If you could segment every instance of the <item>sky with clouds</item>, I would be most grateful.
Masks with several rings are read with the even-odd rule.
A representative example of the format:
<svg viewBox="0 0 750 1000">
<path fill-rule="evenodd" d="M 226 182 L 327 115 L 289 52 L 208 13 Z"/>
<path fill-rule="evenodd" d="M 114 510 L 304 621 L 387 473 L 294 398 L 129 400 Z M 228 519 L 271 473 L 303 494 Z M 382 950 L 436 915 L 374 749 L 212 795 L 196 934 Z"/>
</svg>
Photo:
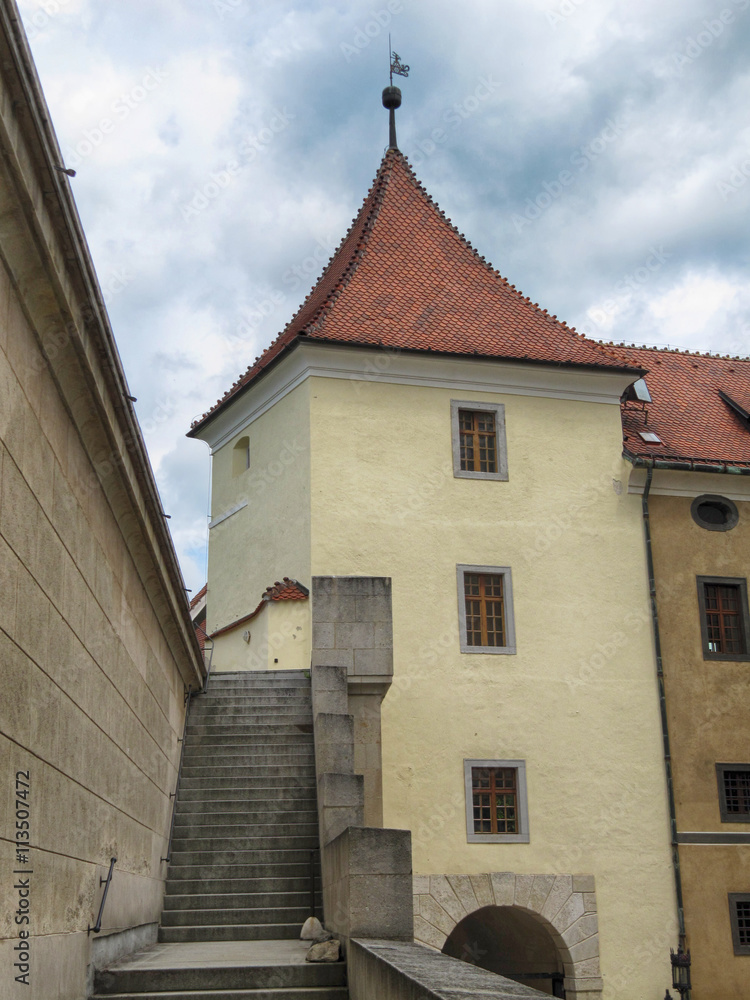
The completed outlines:
<svg viewBox="0 0 750 1000">
<path fill-rule="evenodd" d="M 388 36 L 410 70 L 397 118 L 399 143 L 423 184 L 462 233 L 524 294 L 596 339 L 746 355 L 750 352 L 750 285 L 747 280 L 750 194 L 750 0 L 462 0 L 339 0 L 19 0 L 19 7 L 67 165 L 78 172 L 71 184 L 95 262 L 188 587 L 197 590 L 205 580 L 209 471 L 206 444 L 185 438 L 191 422 L 215 401 L 285 325 L 308 292 L 362 203 L 387 145 L 387 117 L 379 98 L 388 80 Z"/>
</svg>

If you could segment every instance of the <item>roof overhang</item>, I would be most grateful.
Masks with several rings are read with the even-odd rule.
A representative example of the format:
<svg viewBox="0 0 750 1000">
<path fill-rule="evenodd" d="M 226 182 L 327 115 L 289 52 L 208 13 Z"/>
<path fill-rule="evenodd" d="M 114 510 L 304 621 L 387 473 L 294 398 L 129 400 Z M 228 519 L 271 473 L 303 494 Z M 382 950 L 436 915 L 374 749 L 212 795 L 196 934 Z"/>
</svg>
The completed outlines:
<svg viewBox="0 0 750 1000">
<path fill-rule="evenodd" d="M 471 391 L 565 399 L 619 406 L 624 390 L 645 373 L 639 368 L 611 368 L 510 359 L 333 343 L 299 337 L 254 380 L 216 411 L 192 428 L 188 436 L 206 441 L 214 453 L 310 377 L 345 379 L 353 383 L 371 382 L 446 388 L 463 393 Z"/>
</svg>

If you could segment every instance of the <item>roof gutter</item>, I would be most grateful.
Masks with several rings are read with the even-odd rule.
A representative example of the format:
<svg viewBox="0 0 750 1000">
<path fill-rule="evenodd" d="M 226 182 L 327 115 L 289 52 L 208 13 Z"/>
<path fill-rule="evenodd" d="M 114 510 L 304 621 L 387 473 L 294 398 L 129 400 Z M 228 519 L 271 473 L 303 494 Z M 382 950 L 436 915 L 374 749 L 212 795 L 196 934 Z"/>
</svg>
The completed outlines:
<svg viewBox="0 0 750 1000">
<path fill-rule="evenodd" d="M 723 462 L 717 462 L 713 463 L 705 461 L 692 459 L 674 460 L 664 460 L 653 458 L 642 458 L 623 451 L 623 457 L 636 468 L 645 468 L 651 470 L 688 471 L 706 473 L 750 476 L 750 466 L 738 466 Z"/>
</svg>

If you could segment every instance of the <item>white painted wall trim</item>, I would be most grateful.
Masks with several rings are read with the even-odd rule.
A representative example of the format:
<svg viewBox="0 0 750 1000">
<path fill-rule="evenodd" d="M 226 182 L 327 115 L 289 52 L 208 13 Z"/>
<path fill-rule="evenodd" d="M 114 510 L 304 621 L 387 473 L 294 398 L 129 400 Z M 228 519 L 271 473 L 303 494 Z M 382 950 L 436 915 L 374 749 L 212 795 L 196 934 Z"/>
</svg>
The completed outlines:
<svg viewBox="0 0 750 1000">
<path fill-rule="evenodd" d="M 462 393 L 481 392 L 565 399 L 619 406 L 622 391 L 634 380 L 632 376 L 621 373 L 509 362 L 504 360 L 433 356 L 395 351 L 354 349 L 307 341 L 299 344 L 251 389 L 240 395 L 196 436 L 208 443 L 213 453 L 246 428 L 286 395 L 311 376 L 349 380 L 354 383 L 371 382 L 443 388 Z"/>
<path fill-rule="evenodd" d="M 246 500 L 239 503 L 208 523 L 208 528 L 211 529 L 229 518 L 240 510 L 248 506 L 248 501 Z"/>
<path fill-rule="evenodd" d="M 719 495 L 736 502 L 750 502 L 750 477 L 727 474 L 655 469 L 649 495 L 660 495 L 680 497 L 691 499 L 707 493 Z M 646 469 L 641 467 L 631 469 L 628 485 L 628 494 L 643 495 L 646 478 Z"/>
</svg>

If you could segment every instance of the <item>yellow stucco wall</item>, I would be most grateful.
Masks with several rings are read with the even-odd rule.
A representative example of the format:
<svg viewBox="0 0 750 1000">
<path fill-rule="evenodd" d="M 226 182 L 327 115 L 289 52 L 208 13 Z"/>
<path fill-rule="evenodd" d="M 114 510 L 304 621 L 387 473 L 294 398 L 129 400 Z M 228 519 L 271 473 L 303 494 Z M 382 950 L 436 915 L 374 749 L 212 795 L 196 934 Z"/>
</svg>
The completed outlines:
<svg viewBox="0 0 750 1000">
<path fill-rule="evenodd" d="M 721 823 L 715 764 L 720 763 L 750 763 L 750 663 L 746 661 L 720 661 L 703 658 L 696 576 L 747 578 L 750 567 L 750 502 L 738 502 L 739 523 L 728 532 L 709 531 L 698 526 L 690 515 L 691 498 L 655 495 L 649 502 L 673 769 L 678 831 L 750 833 L 750 823 Z M 686 927 L 692 954 L 696 1000 L 704 996 L 742 997 L 750 979 L 750 956 L 734 956 L 729 922 L 727 893 L 750 892 L 750 844 L 729 846 L 680 846 L 684 886 Z M 716 494 L 740 489 L 734 477 L 713 476 L 710 491 Z"/>
<path fill-rule="evenodd" d="M 544 398 L 315 378 L 311 383 L 312 574 L 390 576 L 393 582 L 395 680 L 383 704 L 384 823 L 413 829 L 414 873 L 585 872 L 596 876 L 605 996 L 651 997 L 669 978 L 668 948 L 676 942 L 666 800 L 639 499 L 620 489 L 629 471 L 620 461 L 621 431 L 617 406 Z M 527 844 L 467 844 L 463 758 L 522 758 L 527 766 L 531 842 Z M 517 655 L 460 654 L 458 644 L 456 566 L 459 562 L 512 567 Z M 506 405 L 509 470 L 508 483 L 455 479 L 452 472 L 450 398 L 498 401 Z"/>
<path fill-rule="evenodd" d="M 212 668 L 218 671 L 257 670 L 310 670 L 310 618 L 308 601 L 291 601 L 269 602 L 254 619 L 216 639 Z M 244 637 L 245 631 L 251 634 L 248 642 Z"/>
<path fill-rule="evenodd" d="M 207 608 L 207 632 L 215 631 L 255 610 L 265 589 L 285 575 L 310 585 L 309 414 L 309 383 L 303 383 L 249 426 L 241 430 L 213 455 L 212 490 L 212 520 L 246 500 L 246 506 L 210 530 Z M 213 666 L 217 670 L 255 669 L 255 651 L 263 644 L 252 639 L 249 647 L 242 640 L 242 627 L 238 634 L 217 640 Z M 271 666 L 274 657 L 310 668 L 310 629 L 304 628 L 302 638 L 288 639 L 289 653 L 271 652 Z M 245 436 L 250 438 L 250 468 L 238 475 L 233 474 L 234 445 Z M 258 626 L 257 619 L 248 626 L 252 633 Z M 258 631 L 269 627 L 264 621 Z M 294 616 L 297 612 L 281 612 Z"/>
</svg>

